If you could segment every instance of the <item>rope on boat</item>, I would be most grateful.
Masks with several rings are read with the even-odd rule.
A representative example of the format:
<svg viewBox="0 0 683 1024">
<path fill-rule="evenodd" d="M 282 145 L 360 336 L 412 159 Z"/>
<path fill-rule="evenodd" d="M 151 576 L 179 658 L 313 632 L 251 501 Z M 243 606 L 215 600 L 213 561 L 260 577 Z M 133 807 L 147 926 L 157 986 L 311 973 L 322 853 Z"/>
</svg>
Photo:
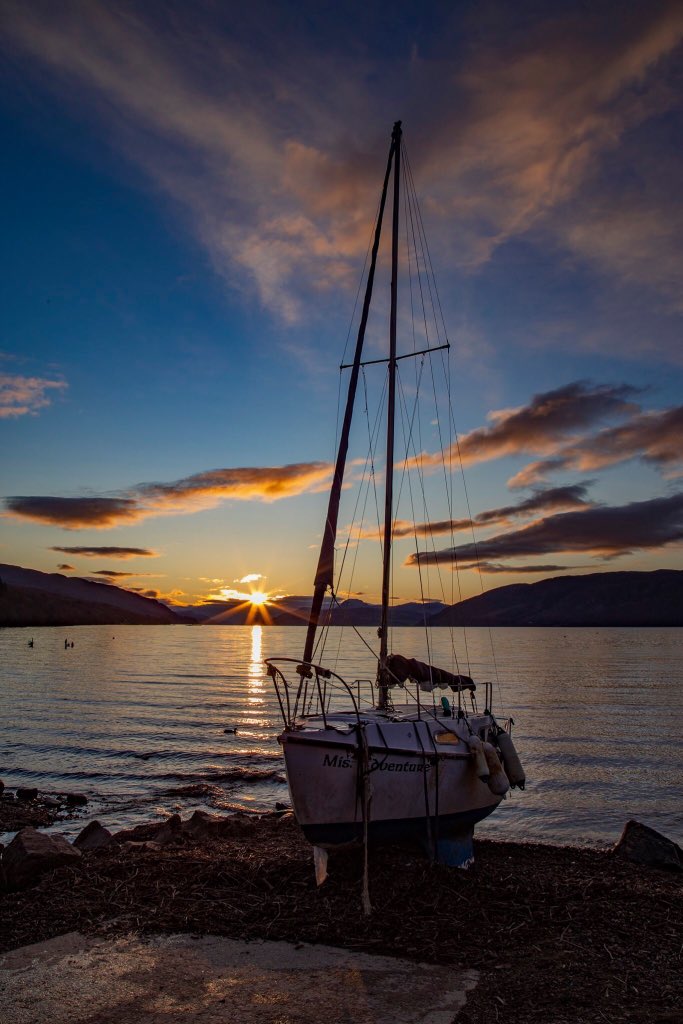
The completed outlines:
<svg viewBox="0 0 683 1024">
<path fill-rule="evenodd" d="M 369 889 L 369 826 L 371 795 L 369 749 L 364 727 L 359 724 L 358 728 L 359 746 L 359 769 L 361 785 L 361 802 L 363 821 L 364 866 L 363 875 L 362 902 L 364 916 L 370 916 L 372 912 Z"/>
</svg>

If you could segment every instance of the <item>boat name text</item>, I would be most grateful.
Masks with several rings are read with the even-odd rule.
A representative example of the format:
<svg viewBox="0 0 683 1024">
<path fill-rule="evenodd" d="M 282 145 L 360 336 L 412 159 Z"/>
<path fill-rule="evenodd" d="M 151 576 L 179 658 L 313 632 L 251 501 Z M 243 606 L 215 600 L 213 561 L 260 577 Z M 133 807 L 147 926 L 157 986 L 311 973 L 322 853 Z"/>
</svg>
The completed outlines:
<svg viewBox="0 0 683 1024">
<path fill-rule="evenodd" d="M 411 773 L 428 772 L 432 766 L 428 763 L 413 761 L 404 761 L 400 762 L 383 760 L 372 758 L 369 765 L 369 771 L 381 771 Z M 340 768 L 350 768 L 353 764 L 353 757 L 340 754 L 331 755 L 325 754 L 323 758 L 323 767 Z"/>
</svg>

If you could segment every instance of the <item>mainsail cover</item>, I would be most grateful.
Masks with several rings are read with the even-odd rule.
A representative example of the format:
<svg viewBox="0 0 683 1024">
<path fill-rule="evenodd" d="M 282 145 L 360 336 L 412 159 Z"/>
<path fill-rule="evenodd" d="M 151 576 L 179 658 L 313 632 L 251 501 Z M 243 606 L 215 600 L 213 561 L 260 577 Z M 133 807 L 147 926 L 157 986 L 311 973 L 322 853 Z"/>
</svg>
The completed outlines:
<svg viewBox="0 0 683 1024">
<path fill-rule="evenodd" d="M 387 657 L 387 667 L 389 678 L 389 685 L 401 685 L 408 679 L 413 680 L 423 688 L 431 688 L 451 689 L 456 692 L 460 690 L 476 690 L 476 684 L 469 676 L 453 673 L 414 659 L 409 659 L 397 654 L 392 654 Z"/>
</svg>

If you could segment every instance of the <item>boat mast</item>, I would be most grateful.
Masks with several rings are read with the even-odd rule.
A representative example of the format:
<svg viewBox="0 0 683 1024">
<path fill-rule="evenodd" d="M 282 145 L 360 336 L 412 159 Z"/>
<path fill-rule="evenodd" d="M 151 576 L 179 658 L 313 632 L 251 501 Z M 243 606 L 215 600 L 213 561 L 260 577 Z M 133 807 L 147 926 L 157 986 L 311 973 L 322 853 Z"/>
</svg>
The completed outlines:
<svg viewBox="0 0 683 1024">
<path fill-rule="evenodd" d="M 334 554 L 339 507 L 355 397 L 360 369 L 362 352 L 372 294 L 384 212 L 392 163 L 395 155 L 397 165 L 399 156 L 396 139 L 396 125 L 394 128 L 384 179 L 373 244 L 368 278 L 352 367 L 343 423 L 340 438 L 324 533 L 314 585 L 314 589 L 303 658 L 299 670 L 302 676 L 310 674 L 307 667 L 311 661 L 320 614 L 326 589 L 333 586 Z"/>
<path fill-rule="evenodd" d="M 396 370 L 397 281 L 398 267 L 399 204 L 401 153 L 401 122 L 397 121 L 393 128 L 392 139 L 395 158 L 394 163 L 392 237 L 392 261 L 389 364 L 387 426 L 385 506 L 385 518 L 383 538 L 383 566 L 381 623 L 379 631 L 380 651 L 378 670 L 378 682 L 379 688 L 378 709 L 386 708 L 388 703 L 388 676 L 386 667 L 388 648 L 388 611 L 390 599 L 391 571 L 391 548 L 393 517 L 393 482 Z"/>
</svg>

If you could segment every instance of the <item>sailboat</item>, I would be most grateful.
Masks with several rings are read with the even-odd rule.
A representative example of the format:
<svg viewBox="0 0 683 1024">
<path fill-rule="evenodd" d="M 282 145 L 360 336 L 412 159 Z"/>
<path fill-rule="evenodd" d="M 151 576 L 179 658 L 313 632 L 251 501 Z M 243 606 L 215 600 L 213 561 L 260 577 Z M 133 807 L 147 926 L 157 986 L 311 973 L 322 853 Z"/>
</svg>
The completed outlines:
<svg viewBox="0 0 683 1024">
<path fill-rule="evenodd" d="M 318 880 L 325 878 L 327 851 L 348 844 L 419 840 L 435 861 L 465 868 L 473 862 L 473 827 L 496 809 L 512 785 L 524 788 L 525 776 L 511 738 L 512 719 L 496 719 L 492 710 L 493 685 L 485 683 L 483 710 L 477 708 L 476 684 L 470 675 L 391 651 L 390 608 L 392 537 L 395 525 L 394 492 L 394 451 L 397 363 L 406 356 L 397 354 L 397 295 L 402 153 L 402 122 L 394 124 L 375 228 L 353 362 L 341 368 L 351 370 L 302 659 L 272 657 L 266 660 L 285 726 L 280 736 L 292 805 L 297 822 L 315 849 Z M 371 669 L 366 681 L 348 679 L 319 661 L 315 643 L 335 601 L 335 558 L 340 502 L 347 464 L 350 433 L 361 368 L 383 361 L 389 370 L 386 391 L 386 460 L 379 649 L 370 651 Z M 362 358 L 389 185 L 392 178 L 391 300 L 389 320 L 389 354 L 384 360 Z M 448 347 L 448 342 L 410 354 L 421 357 Z M 445 691 L 438 701 L 435 691 Z"/>
</svg>

